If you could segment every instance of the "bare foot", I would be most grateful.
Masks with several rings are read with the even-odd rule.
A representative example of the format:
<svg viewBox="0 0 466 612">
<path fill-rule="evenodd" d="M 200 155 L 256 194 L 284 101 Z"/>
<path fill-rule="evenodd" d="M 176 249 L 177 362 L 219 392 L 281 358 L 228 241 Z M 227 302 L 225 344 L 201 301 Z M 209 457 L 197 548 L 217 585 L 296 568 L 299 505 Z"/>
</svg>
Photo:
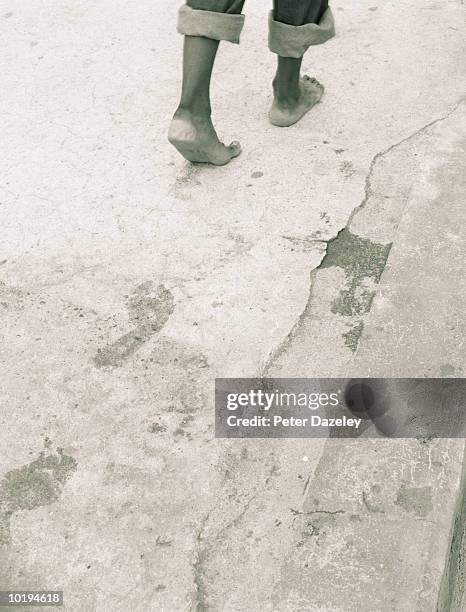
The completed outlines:
<svg viewBox="0 0 466 612">
<path fill-rule="evenodd" d="M 313 106 L 319 102 L 324 92 L 324 87 L 314 78 L 304 75 L 300 81 L 300 94 L 298 99 L 280 100 L 275 96 L 269 115 L 269 120 L 273 125 L 281 127 L 288 127 L 294 124 L 302 118 Z"/>
<path fill-rule="evenodd" d="M 235 141 L 227 146 L 220 142 L 214 128 L 209 116 L 198 116 L 186 110 L 178 110 L 175 114 L 170 126 L 168 134 L 168 140 L 186 159 L 192 162 L 207 163 L 221 166 L 226 164 L 241 153 L 241 147 L 239 143 Z"/>
</svg>

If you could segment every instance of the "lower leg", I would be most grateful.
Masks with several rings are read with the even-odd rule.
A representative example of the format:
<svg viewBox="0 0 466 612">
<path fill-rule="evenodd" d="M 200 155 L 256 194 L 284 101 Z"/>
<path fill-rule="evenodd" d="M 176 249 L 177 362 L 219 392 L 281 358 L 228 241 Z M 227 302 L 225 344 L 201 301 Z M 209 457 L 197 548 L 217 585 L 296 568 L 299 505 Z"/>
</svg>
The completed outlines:
<svg viewBox="0 0 466 612">
<path fill-rule="evenodd" d="M 183 58 L 183 79 L 181 99 L 170 127 L 168 136 L 169 140 L 186 159 L 195 162 L 212 163 L 216 165 L 224 165 L 242 151 L 238 143 L 233 143 L 228 147 L 219 141 L 211 119 L 210 85 L 212 72 L 218 48 L 220 41 L 200 36 L 185 36 Z"/>
<path fill-rule="evenodd" d="M 274 102 L 269 116 L 272 123 L 278 126 L 286 127 L 295 123 L 321 99 L 323 92 L 323 87 L 316 80 L 305 75 L 302 79 L 300 74 L 303 57 L 286 57 L 277 55 L 277 70 L 273 81 L 274 97 Z M 328 6 L 328 0 L 314 0 L 300 1 L 276 1 L 274 19 L 287 25 L 298 26 L 311 23 L 319 23 Z"/>
<path fill-rule="evenodd" d="M 207 117 L 211 116 L 210 89 L 211 77 L 214 64 L 219 45 L 219 41 L 207 38 L 194 36 L 184 36 L 183 61 L 183 76 L 181 98 L 178 110 L 184 110 Z"/>
<path fill-rule="evenodd" d="M 273 83 L 274 92 L 276 100 L 282 104 L 296 103 L 300 95 L 300 71 L 303 58 L 294 58 L 277 56 L 278 60 L 277 65 L 277 69 Z"/>
</svg>

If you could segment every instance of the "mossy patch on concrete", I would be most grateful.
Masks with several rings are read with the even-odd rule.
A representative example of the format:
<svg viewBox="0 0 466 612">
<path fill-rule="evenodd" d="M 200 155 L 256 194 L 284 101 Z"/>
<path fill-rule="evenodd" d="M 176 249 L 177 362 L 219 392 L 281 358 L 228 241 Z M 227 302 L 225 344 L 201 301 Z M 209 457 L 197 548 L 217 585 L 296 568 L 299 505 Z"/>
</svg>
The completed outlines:
<svg viewBox="0 0 466 612">
<path fill-rule="evenodd" d="M 363 321 L 358 321 L 355 325 L 350 328 L 343 336 L 345 341 L 345 345 L 349 348 L 354 352 L 357 350 L 358 343 L 363 331 L 364 325 Z"/>
<path fill-rule="evenodd" d="M 326 255 L 319 268 L 339 267 L 344 270 L 348 281 L 348 286 L 340 291 L 339 295 L 332 305 L 332 312 L 347 316 L 360 315 L 369 311 L 375 293 L 370 287 L 379 282 L 388 258 L 392 244 L 378 244 L 354 234 L 346 227 L 332 240 L 328 243 Z"/>
<path fill-rule="evenodd" d="M 43 453 L 34 461 L 20 468 L 12 470 L 6 474 L 0 484 L 0 544 L 9 542 L 9 519 L 16 512 L 22 510 L 31 510 L 55 502 L 58 498 L 65 482 L 76 469 L 77 463 L 73 457 L 64 454 L 62 450 L 58 449 L 56 454 L 47 455 Z"/>
</svg>

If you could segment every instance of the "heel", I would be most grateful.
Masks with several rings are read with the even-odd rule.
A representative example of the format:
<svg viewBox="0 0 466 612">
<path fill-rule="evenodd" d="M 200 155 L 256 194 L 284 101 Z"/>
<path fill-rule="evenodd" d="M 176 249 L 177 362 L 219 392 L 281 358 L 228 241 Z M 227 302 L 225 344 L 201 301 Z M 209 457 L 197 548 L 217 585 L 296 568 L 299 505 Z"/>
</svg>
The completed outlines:
<svg viewBox="0 0 466 612">
<path fill-rule="evenodd" d="M 174 118 L 170 126 L 168 134 L 168 140 L 179 152 L 186 160 L 196 163 L 208 163 L 209 160 L 205 154 L 198 149 L 198 136 L 194 127 L 188 121 L 178 118 Z"/>
</svg>

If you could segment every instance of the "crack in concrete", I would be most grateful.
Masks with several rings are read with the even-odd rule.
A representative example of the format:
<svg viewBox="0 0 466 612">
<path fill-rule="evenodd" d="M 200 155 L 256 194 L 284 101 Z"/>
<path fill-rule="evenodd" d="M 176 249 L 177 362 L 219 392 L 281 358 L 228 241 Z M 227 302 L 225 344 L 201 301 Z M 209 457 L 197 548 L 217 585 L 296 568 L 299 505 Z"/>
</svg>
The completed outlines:
<svg viewBox="0 0 466 612">
<path fill-rule="evenodd" d="M 322 268 L 328 267 L 329 247 L 337 241 L 344 232 L 348 232 L 354 218 L 363 210 L 374 195 L 372 184 L 373 175 L 379 161 L 402 145 L 423 134 L 432 127 L 446 120 L 457 111 L 466 100 L 466 96 L 460 99 L 446 114 L 431 121 L 406 137 L 379 152 L 372 158 L 365 181 L 363 200 L 351 213 L 345 226 L 340 229 L 334 238 L 322 242 L 327 245 L 326 251 L 319 265 L 311 270 L 309 296 L 303 311 L 299 315 L 297 320 L 289 332 L 276 348 L 270 352 L 260 372 L 260 376 L 265 377 L 278 359 L 287 351 L 303 327 L 305 319 L 310 315 L 317 274 Z M 350 348 L 354 353 L 358 347 L 354 345 L 354 338 L 352 337 L 347 341 L 351 344 Z M 365 314 L 370 311 L 372 300 L 370 300 Z M 378 276 L 379 280 L 384 270 L 382 269 Z"/>
<path fill-rule="evenodd" d="M 301 511 L 291 508 L 290 509 L 291 513 L 295 516 L 308 515 L 318 514 L 333 515 L 345 514 L 345 510 L 341 510 L 331 511 L 323 510 Z"/>
<path fill-rule="evenodd" d="M 221 540 L 232 527 L 237 527 L 250 507 L 253 501 L 257 498 L 259 493 L 255 492 L 248 500 L 237 515 L 225 525 L 214 535 L 209 544 L 203 544 L 203 537 L 204 531 L 213 511 L 212 509 L 206 514 L 202 521 L 196 536 L 197 548 L 197 553 L 194 562 L 192 563 L 193 571 L 193 580 L 196 590 L 195 598 L 192 604 L 192 608 L 193 612 L 208 612 L 208 606 L 207 588 L 205 578 L 205 566 L 217 542 Z M 276 472 L 276 467 L 274 464 L 265 480 L 264 484 L 267 485 L 271 478 Z"/>
<path fill-rule="evenodd" d="M 253 501 L 258 496 L 255 493 L 247 502 L 239 514 L 220 530 L 214 537 L 210 545 L 206 547 L 202 545 L 204 529 L 211 515 L 211 510 L 204 518 L 196 537 L 197 543 L 197 553 L 196 558 L 192 565 L 193 569 L 193 579 L 196 589 L 196 597 L 193 603 L 193 612 L 208 612 L 207 595 L 207 589 L 204 578 L 205 572 L 205 565 L 211 553 L 213 547 L 225 534 L 230 528 L 238 525 Z"/>
<path fill-rule="evenodd" d="M 465 609 L 466 597 L 466 479 L 466 452 L 464 457 L 462 478 L 460 484 L 456 511 L 453 521 L 448 554 L 440 588 L 439 599 L 437 607 L 437 612 L 459 612 Z"/>
<path fill-rule="evenodd" d="M 435 125 L 444 121 L 456 112 L 456 111 L 466 99 L 466 95 L 458 101 L 445 115 L 431 121 L 401 140 L 391 145 L 374 156 L 369 167 L 365 182 L 365 194 L 361 203 L 351 213 L 347 223 L 346 227 L 350 226 L 354 218 L 367 204 L 370 198 L 374 196 L 374 193 L 372 189 L 372 179 L 375 168 L 380 159 L 384 157 L 400 146 L 423 134 L 429 129 Z"/>
<path fill-rule="evenodd" d="M 205 612 L 208 610 L 207 605 L 206 587 L 204 581 L 204 565 L 208 555 L 207 550 L 202 548 L 202 535 L 210 516 L 210 511 L 202 521 L 201 526 L 196 536 L 197 546 L 197 553 L 196 558 L 192 565 L 193 569 L 193 581 L 196 589 L 195 598 L 193 602 L 193 612 Z"/>
</svg>

